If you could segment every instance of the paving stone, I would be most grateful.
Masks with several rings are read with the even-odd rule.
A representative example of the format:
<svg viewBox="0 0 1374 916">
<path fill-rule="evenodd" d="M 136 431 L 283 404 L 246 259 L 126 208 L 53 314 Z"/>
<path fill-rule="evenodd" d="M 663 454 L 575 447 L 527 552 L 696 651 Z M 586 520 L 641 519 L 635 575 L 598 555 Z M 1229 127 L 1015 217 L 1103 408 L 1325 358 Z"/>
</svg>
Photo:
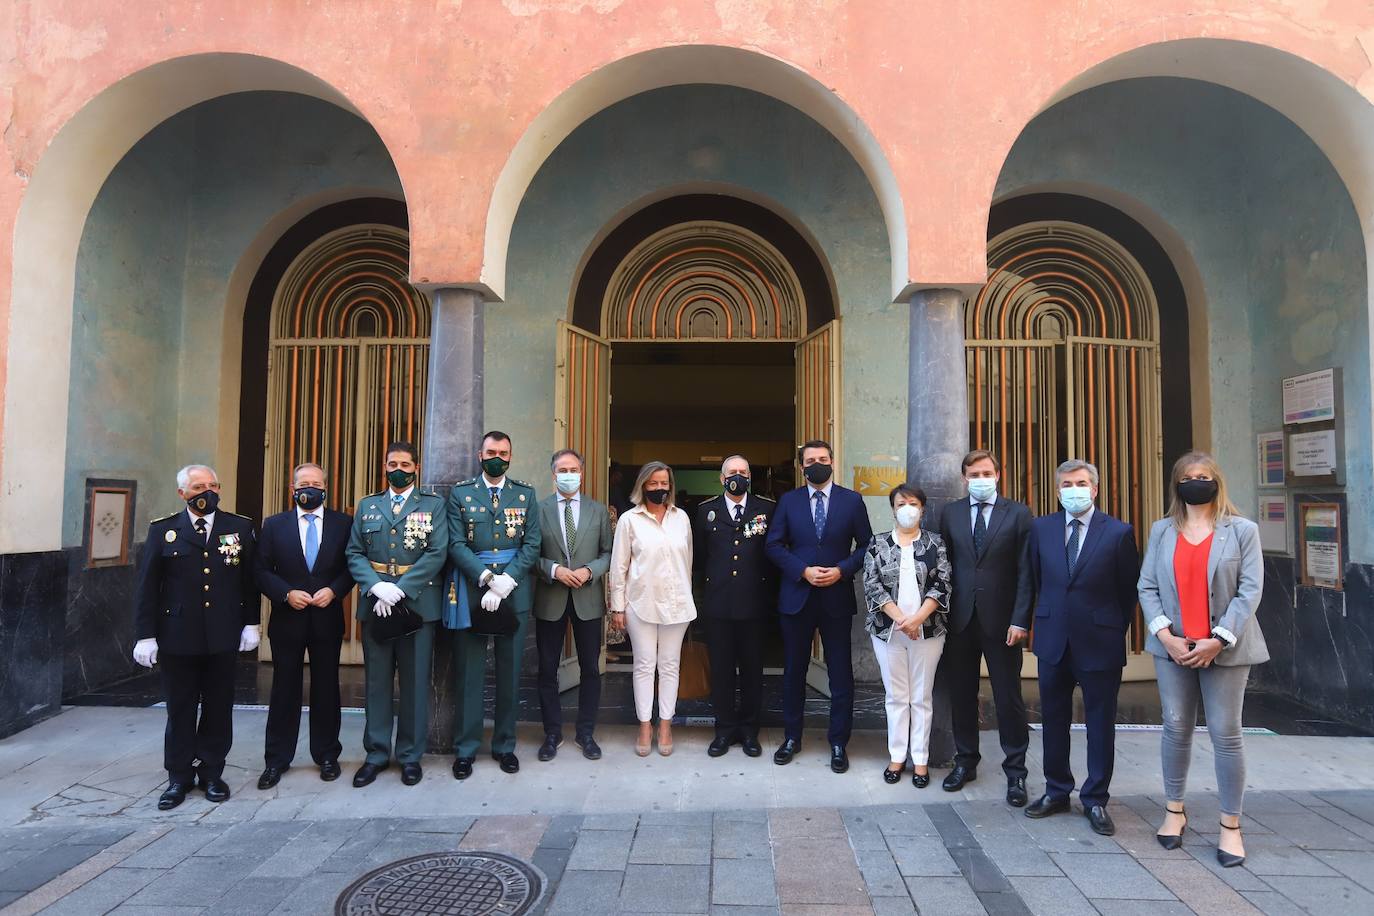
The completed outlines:
<svg viewBox="0 0 1374 916">
<path fill-rule="evenodd" d="M 223 828 L 211 827 L 187 826 L 176 828 L 149 844 L 120 863 L 121 867 L 167 869 L 175 866 L 222 835 Z"/>
<path fill-rule="evenodd" d="M 711 826 L 714 819 L 712 811 L 652 811 L 644 812 L 639 815 L 639 826 Z"/>
<path fill-rule="evenodd" d="M 557 888 L 546 912 L 551 916 L 583 916 L 612 913 L 617 910 L 622 881 L 621 873 L 614 873 L 570 870 L 565 873 Z"/>
<path fill-rule="evenodd" d="M 316 871 L 356 835 L 366 822 L 361 820 L 314 822 L 309 828 L 291 839 L 273 855 L 262 861 L 252 873 L 255 878 L 302 878 Z"/>
<path fill-rule="evenodd" d="M 908 877 L 906 881 L 909 893 L 919 912 L 935 914 L 942 916 L 983 916 L 987 911 L 973 891 L 962 877 Z"/>
<path fill-rule="evenodd" d="M 384 840 L 393 832 L 394 826 L 391 822 L 379 819 L 364 821 L 342 846 L 320 864 L 317 871 L 347 873 L 356 873 L 362 870 L 361 866 L 379 845 Z"/>
<path fill-rule="evenodd" d="M 78 829 L 63 839 L 62 843 L 68 845 L 97 845 L 107 847 L 113 845 L 133 833 L 133 827 L 117 826 L 97 826 Z"/>
<path fill-rule="evenodd" d="M 1051 857 L 1068 878 L 1074 882 L 1082 893 L 1090 899 L 1173 900 L 1174 896 L 1139 863 L 1126 854 L 1118 852 L 1114 854 L 1076 853 L 1054 853 Z"/>
<path fill-rule="evenodd" d="M 1374 890 L 1374 855 L 1360 852 L 1323 850 L 1312 852 L 1321 861 L 1367 889 Z"/>
<path fill-rule="evenodd" d="M 1374 894 L 1344 877 L 1273 876 L 1265 879 L 1269 885 L 1310 912 L 1330 914 L 1374 914 Z"/>
<path fill-rule="evenodd" d="M 284 822 L 251 822 L 239 824 L 227 830 L 219 837 L 195 852 L 193 856 L 215 857 L 252 858 L 259 862 L 273 855 L 295 837 L 309 829 L 311 821 L 288 821 Z"/>
<path fill-rule="evenodd" d="M 1023 818 L 1022 828 L 1041 849 L 1049 853 L 1120 853 L 1120 848 L 1111 837 L 1104 837 L 1093 832 L 1086 819 L 1075 812 L 1056 815 L 1041 819 Z"/>
<path fill-rule="evenodd" d="M 149 883 L 163 874 L 161 870 L 124 868 L 112 868 L 100 874 L 41 911 L 44 916 L 86 916 L 108 912 L 126 901 Z"/>
<path fill-rule="evenodd" d="M 1169 891 L 1197 912 L 1225 914 L 1245 914 L 1253 916 L 1258 912 L 1232 888 L 1192 858 L 1179 861 L 1145 860 L 1141 862 Z"/>
<path fill-rule="evenodd" d="M 414 817 L 398 818 L 393 829 L 416 833 L 443 833 L 461 837 L 470 829 L 477 818 L 473 816 L 436 816 L 432 817 Z"/>
<path fill-rule="evenodd" d="M 627 830 L 632 831 L 637 827 L 639 820 L 639 814 L 592 814 L 584 816 L 580 831 L 609 830 L 622 831 Z"/>
<path fill-rule="evenodd" d="M 474 851 L 481 850 L 500 852 L 527 860 L 532 856 L 549 825 L 550 817 L 545 815 L 519 816 L 496 815 L 478 818 L 461 839 L 451 834 L 444 835 L 451 848 Z"/>
<path fill-rule="evenodd" d="M 883 811 L 877 816 L 879 828 L 886 837 L 924 836 L 929 837 L 938 837 L 939 833 L 922 806 L 908 806 Z"/>
<path fill-rule="evenodd" d="M 718 810 L 714 812 L 713 817 L 714 823 L 718 824 L 724 821 L 737 821 L 768 824 L 768 808 L 732 808 L 725 810 Z"/>
<path fill-rule="evenodd" d="M 943 842 L 937 837 L 915 836 L 888 836 L 889 847 L 900 873 L 903 877 L 924 876 L 957 876 L 961 874 L 957 865 L 951 857 Z"/>
<path fill-rule="evenodd" d="M 125 904 L 112 911 L 109 916 L 199 916 L 205 912 L 205 908 L 193 906 L 149 906 Z"/>
<path fill-rule="evenodd" d="M 642 822 L 635 836 L 629 859 L 630 864 L 672 865 L 711 865 L 712 838 L 710 826 L 660 826 L 646 825 Z"/>
<path fill-rule="evenodd" d="M 1339 874 L 1309 852 L 1294 846 L 1279 837 L 1247 836 L 1245 840 L 1246 860 L 1244 868 L 1256 875 L 1263 876 L 1278 875 L 1331 877 Z M 1215 849 L 1208 849 L 1211 858 L 1215 860 Z"/>
<path fill-rule="evenodd" d="M 1102 916 L 1193 916 L 1194 911 L 1185 904 L 1175 901 L 1126 900 L 1118 899 L 1099 899 L 1094 902 Z"/>
<path fill-rule="evenodd" d="M 997 868 L 980 848 L 955 848 L 947 851 L 963 876 L 977 894 L 1001 894 L 1011 892 L 1011 887 L 1003 873 Z"/>
<path fill-rule="evenodd" d="M 772 852 L 768 824 L 764 822 L 736 821 L 725 821 L 717 820 L 714 824 L 712 836 L 712 856 L 717 859 L 763 858 L 771 860 Z"/>
<path fill-rule="evenodd" d="M 878 822 L 878 813 L 875 809 L 864 808 L 860 809 L 847 809 L 842 812 L 842 820 L 854 849 L 874 849 L 887 850 L 886 840 Z"/>
<path fill-rule="evenodd" d="M 129 900 L 131 904 L 142 906 L 212 906 L 232 887 L 238 883 L 260 862 L 256 859 L 240 859 L 229 857 L 192 857 L 174 869 L 166 871 Z"/>
<path fill-rule="evenodd" d="M 856 850 L 855 855 L 870 897 L 908 897 L 906 886 L 889 850 L 884 848 Z"/>
<path fill-rule="evenodd" d="M 756 906 L 746 906 L 712 905 L 709 911 L 710 916 L 780 916 L 780 911 L 778 907 Z"/>
<path fill-rule="evenodd" d="M 752 859 L 723 859 L 713 862 L 711 874 L 711 905 L 765 905 L 774 906 L 778 904 L 772 860 Z"/>
<path fill-rule="evenodd" d="M 989 916 L 1031 916 L 1030 911 L 1017 893 L 1008 886 L 1007 890 L 999 892 L 977 892 L 978 898 L 985 908 Z"/>
<path fill-rule="evenodd" d="M 1247 867 L 1223 868 L 1215 859 L 1215 846 L 1201 847 L 1185 845 L 1184 849 L 1193 859 L 1229 886 L 1238 891 L 1266 891 L 1270 889 L 1263 879 Z"/>
<path fill-rule="evenodd" d="M 904 892 L 902 896 L 884 897 L 874 898 L 872 902 L 874 916 L 915 916 L 916 912 L 915 906 L 908 895 Z"/>
<path fill-rule="evenodd" d="M 845 837 L 847 833 L 837 808 L 781 808 L 769 810 L 770 835 L 775 839 L 790 838 Z"/>
<path fill-rule="evenodd" d="M 294 890 L 271 912 L 272 916 L 316 916 L 333 913 L 336 900 L 343 891 L 360 873 L 317 873 L 299 881 Z"/>
<path fill-rule="evenodd" d="M 561 879 L 565 871 L 572 850 L 551 848 L 540 846 L 530 860 L 533 865 L 541 871 L 552 885 L 556 885 Z"/>
<path fill-rule="evenodd" d="M 14 901 L 24 896 L 27 892 L 17 891 L 0 891 L 0 907 L 5 906 Z"/>
<path fill-rule="evenodd" d="M 575 845 L 583 820 L 583 815 L 558 815 L 553 817 L 539 843 L 539 848 L 571 850 Z"/>
<path fill-rule="evenodd" d="M 1032 914 L 1036 916 L 1097 916 L 1097 910 L 1067 877 L 1013 876 L 1008 879 Z"/>
<path fill-rule="evenodd" d="M 571 871 L 582 870 L 623 871 L 627 864 L 634 835 L 633 831 L 584 831 L 580 833 L 566 867 Z"/>
<path fill-rule="evenodd" d="M 1247 826 L 1252 819 L 1258 821 L 1295 845 L 1307 849 L 1374 851 L 1374 843 L 1347 830 L 1321 815 L 1308 810 L 1300 814 L 1272 814 L 1250 815 L 1247 819 Z"/>
<path fill-rule="evenodd" d="M 267 916 L 294 891 L 299 882 L 294 878 L 256 878 L 251 876 L 232 887 L 217 903 L 206 910 L 206 916 Z"/>
<path fill-rule="evenodd" d="M 980 838 L 980 843 L 984 852 L 1005 876 L 1028 876 L 1059 877 L 1063 874 L 1047 853 L 1040 849 L 1023 832 L 1020 837 L 998 835 Z"/>
<path fill-rule="evenodd" d="M 1374 794 L 1366 790 L 1334 790 L 1315 793 L 1318 798 L 1342 810 L 1364 822 L 1374 826 Z"/>
<path fill-rule="evenodd" d="M 781 916 L 873 916 L 874 911 L 871 905 L 824 905 L 786 904 L 781 907 Z"/>
<path fill-rule="evenodd" d="M 868 894 L 851 848 L 845 840 L 826 838 L 783 838 L 774 840 L 774 862 L 779 898 L 785 911 L 790 904 L 837 905 L 867 905 Z"/>
<path fill-rule="evenodd" d="M 630 913 L 672 913 L 705 914 L 709 912 L 710 902 L 711 870 L 709 866 L 685 865 L 629 865 L 626 869 L 619 899 L 619 910 Z"/>
<path fill-rule="evenodd" d="M 0 827 L 0 850 L 20 849 L 39 850 L 51 847 L 81 829 L 78 825 L 56 826 L 45 824 Z"/>
<path fill-rule="evenodd" d="M 35 889 L 104 850 L 103 845 L 74 845 L 58 844 L 29 857 L 0 873 L 0 891 L 14 891 L 27 892 Z"/>
<path fill-rule="evenodd" d="M 1240 891 L 1241 895 L 1252 905 L 1267 916 L 1305 916 L 1305 911 L 1300 907 L 1276 891 L 1268 890 L 1266 891 Z"/>
<path fill-rule="evenodd" d="M 453 851 L 454 845 L 450 836 L 442 834 L 428 834 L 393 831 L 374 848 L 367 858 L 363 859 L 359 870 L 364 871 L 383 866 L 413 856 Z"/>
</svg>

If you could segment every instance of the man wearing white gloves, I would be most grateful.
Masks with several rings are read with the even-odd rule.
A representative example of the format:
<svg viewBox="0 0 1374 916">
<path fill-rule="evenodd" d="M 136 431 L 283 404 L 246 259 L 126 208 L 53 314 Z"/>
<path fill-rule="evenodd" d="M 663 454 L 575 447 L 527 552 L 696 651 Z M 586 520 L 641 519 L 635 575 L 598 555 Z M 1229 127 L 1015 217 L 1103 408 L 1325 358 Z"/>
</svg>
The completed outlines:
<svg viewBox="0 0 1374 916">
<path fill-rule="evenodd" d="M 160 662 L 167 712 L 163 758 L 170 780 L 157 805 L 160 810 L 170 810 L 181 804 L 198 779 L 208 801 L 223 802 L 231 795 L 221 776 L 232 741 L 232 709 L 237 653 L 255 650 L 259 643 L 260 600 L 252 575 L 255 532 L 250 519 L 219 509 L 220 486 L 213 468 L 191 464 L 177 472 L 177 492 L 187 508 L 152 522 L 141 555 L 136 601 L 134 661 L 148 668 Z"/>
<path fill-rule="evenodd" d="M 388 489 L 361 499 L 357 506 L 346 553 L 349 571 L 361 589 L 355 616 L 361 621 L 364 656 L 366 721 L 364 736 L 366 759 L 353 778 L 354 787 L 370 785 L 391 761 L 393 726 L 395 730 L 395 759 L 400 763 L 402 783 L 411 786 L 422 780 L 421 759 L 427 743 L 430 681 L 435 624 L 440 619 L 444 585 L 442 577 L 448 546 L 448 524 L 442 497 L 418 489 L 419 459 L 414 444 L 396 441 L 388 446 L 383 469 Z M 390 617 L 402 603 L 424 621 L 417 632 L 391 639 L 379 639 L 376 630 L 379 619 Z M 393 684 L 399 676 L 400 710 L 393 709 Z"/>
</svg>

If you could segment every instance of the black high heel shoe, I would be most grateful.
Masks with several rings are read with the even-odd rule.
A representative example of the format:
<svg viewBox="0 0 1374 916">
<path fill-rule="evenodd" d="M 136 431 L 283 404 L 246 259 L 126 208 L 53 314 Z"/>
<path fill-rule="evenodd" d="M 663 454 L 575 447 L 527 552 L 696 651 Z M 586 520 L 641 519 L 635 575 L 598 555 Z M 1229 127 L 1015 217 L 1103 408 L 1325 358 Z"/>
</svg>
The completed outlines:
<svg viewBox="0 0 1374 916">
<path fill-rule="evenodd" d="M 1218 863 L 1224 868 L 1236 867 L 1242 865 L 1245 861 L 1245 856 L 1239 856 L 1225 851 L 1218 847 L 1216 855 Z M 1222 829 L 1226 829 L 1240 831 L 1239 825 L 1235 826 L 1229 826 L 1224 824 L 1220 824 Z"/>
<path fill-rule="evenodd" d="M 896 770 L 888 768 L 884 768 L 883 778 L 885 782 L 890 785 L 894 785 L 900 781 L 904 768 L 904 766 Z"/>
<path fill-rule="evenodd" d="M 924 789 L 929 785 L 930 779 L 929 772 L 924 774 L 918 773 L 913 773 L 912 782 L 913 786 L 918 789 Z"/>
<path fill-rule="evenodd" d="M 1179 815 L 1183 816 L 1184 821 L 1180 829 L 1179 834 L 1175 835 L 1156 833 L 1156 839 L 1160 846 L 1167 850 L 1174 850 L 1179 849 L 1182 845 L 1182 835 L 1187 823 L 1186 811 L 1186 807 L 1182 807 L 1176 811 L 1168 806 L 1166 802 L 1166 811 L 1171 814 Z"/>
</svg>

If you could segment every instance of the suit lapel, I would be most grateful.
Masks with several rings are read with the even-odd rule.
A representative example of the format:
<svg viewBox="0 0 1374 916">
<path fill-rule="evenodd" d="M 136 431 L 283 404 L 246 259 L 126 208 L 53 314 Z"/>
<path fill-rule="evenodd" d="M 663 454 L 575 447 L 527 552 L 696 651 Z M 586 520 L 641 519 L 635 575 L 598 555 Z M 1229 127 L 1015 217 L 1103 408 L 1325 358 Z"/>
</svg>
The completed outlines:
<svg viewBox="0 0 1374 916">
<path fill-rule="evenodd" d="M 1214 531 L 1213 540 L 1209 552 L 1207 580 L 1210 584 L 1229 541 L 1231 533 L 1231 524 L 1227 522 L 1216 527 Z"/>
<path fill-rule="evenodd" d="M 1073 581 L 1086 564 L 1102 536 L 1102 531 L 1107 517 L 1098 510 L 1094 510 L 1087 532 L 1081 544 L 1073 572 L 1069 577 L 1069 582 Z M 1067 549 L 1065 549 L 1065 561 L 1067 569 Z"/>
<path fill-rule="evenodd" d="M 302 569 L 310 571 L 305 557 L 300 528 L 300 517 L 294 507 L 287 516 L 288 523 L 284 527 L 289 535 L 294 555 L 300 557 Z M 323 553 L 324 541 L 324 521 L 320 519 L 320 548 Z"/>
<path fill-rule="evenodd" d="M 1004 520 L 1007 512 L 1007 503 L 1000 499 L 993 504 L 987 524 L 982 550 L 978 552 L 977 558 L 981 560 Z M 969 536 L 972 540 L 972 531 L 971 526 L 967 526 L 969 532 Z"/>
</svg>

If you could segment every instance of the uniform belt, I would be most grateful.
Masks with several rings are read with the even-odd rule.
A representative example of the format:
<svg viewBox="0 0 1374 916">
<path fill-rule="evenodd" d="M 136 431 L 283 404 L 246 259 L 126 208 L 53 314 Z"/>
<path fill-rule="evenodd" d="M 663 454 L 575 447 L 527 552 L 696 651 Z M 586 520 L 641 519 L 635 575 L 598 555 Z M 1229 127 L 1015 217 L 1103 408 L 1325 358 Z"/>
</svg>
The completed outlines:
<svg viewBox="0 0 1374 916">
<path fill-rule="evenodd" d="M 370 565 L 377 572 L 393 576 L 399 576 L 404 574 L 414 567 L 410 565 L 398 565 L 394 563 L 381 563 L 374 561 L 370 561 Z"/>
</svg>

